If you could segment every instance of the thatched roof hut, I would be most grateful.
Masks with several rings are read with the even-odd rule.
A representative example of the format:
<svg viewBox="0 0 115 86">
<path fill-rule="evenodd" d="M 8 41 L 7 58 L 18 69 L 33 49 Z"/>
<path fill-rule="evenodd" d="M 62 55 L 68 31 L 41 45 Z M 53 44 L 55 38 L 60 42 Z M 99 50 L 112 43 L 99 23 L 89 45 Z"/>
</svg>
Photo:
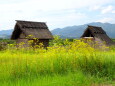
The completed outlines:
<svg viewBox="0 0 115 86">
<path fill-rule="evenodd" d="M 50 39 L 53 39 L 53 37 L 47 26 L 45 22 L 39 22 L 25 21 L 21 21 L 17 20 L 17 22 L 15 26 L 14 30 L 11 37 L 12 40 L 16 40 L 18 42 L 16 43 L 24 42 L 26 46 L 28 46 L 27 43 L 29 40 L 33 40 L 35 44 L 37 44 L 41 42 L 42 42 L 45 47 L 47 47 Z M 39 42 L 36 41 L 35 38 L 40 40 L 39 41 Z"/>
<path fill-rule="evenodd" d="M 86 39 L 84 38 L 88 39 L 89 38 L 96 41 L 100 43 L 101 42 L 102 43 L 103 42 L 104 43 L 105 41 L 106 45 L 112 45 L 113 43 L 113 42 L 106 33 L 101 27 L 93 26 L 88 26 L 87 29 L 86 29 L 81 37 L 82 38 Z"/>
</svg>

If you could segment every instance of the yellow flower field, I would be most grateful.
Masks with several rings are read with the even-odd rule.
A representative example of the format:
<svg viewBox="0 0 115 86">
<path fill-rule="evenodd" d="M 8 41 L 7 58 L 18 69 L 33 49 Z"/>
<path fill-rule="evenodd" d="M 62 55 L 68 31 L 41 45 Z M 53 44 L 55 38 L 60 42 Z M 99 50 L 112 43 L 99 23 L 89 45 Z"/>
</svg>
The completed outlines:
<svg viewBox="0 0 115 86">
<path fill-rule="evenodd" d="M 32 80 L 29 78 L 44 77 L 45 77 L 43 83 L 39 82 L 40 80 L 38 78 L 38 82 L 42 84 L 46 82 L 48 83 L 46 77 L 47 76 L 48 80 L 52 80 L 48 78 L 54 78 L 55 81 L 55 78 L 57 82 L 57 85 L 53 84 L 40 85 L 42 86 L 67 86 L 67 84 L 63 84 L 66 82 L 64 80 L 62 83 L 60 79 L 61 79 L 65 77 L 69 80 L 70 80 L 70 82 L 68 81 L 68 86 L 76 86 L 78 85 L 73 85 L 70 83 L 74 83 L 73 78 L 69 78 L 71 77 L 67 74 L 73 74 L 74 78 L 76 77 L 75 82 L 79 81 L 79 78 L 81 81 L 83 77 L 84 83 L 86 83 L 84 76 L 85 77 L 90 76 L 89 81 L 91 78 L 91 82 L 87 82 L 88 84 L 86 86 L 90 86 L 91 84 L 95 83 L 91 77 L 105 78 L 100 82 L 109 81 L 113 82 L 115 79 L 115 49 L 113 46 L 112 48 L 104 47 L 108 49 L 102 50 L 92 48 L 91 46 L 79 40 L 75 40 L 71 42 L 68 40 L 63 41 L 63 43 L 59 42 L 60 41 L 57 37 L 57 42 L 55 39 L 52 44 L 51 42 L 50 45 L 47 49 L 45 49 L 41 47 L 37 48 L 19 49 L 15 48 L 11 43 L 8 48 L 5 50 L 0 51 L 0 86 L 26 86 L 23 84 L 25 84 L 24 80 L 28 79 L 28 85 Z M 39 85 L 36 80 L 35 83 L 32 85 L 29 86 L 37 86 Z M 19 82 L 12 82 L 12 80 L 19 80 Z M 80 84 L 77 86 L 85 86 L 86 85 L 83 84 L 81 84 L 77 83 Z M 11 83 L 10 85 L 6 84 L 6 82 Z M 56 77 L 56 74 L 58 76 L 61 78 L 57 78 Z M 80 74 L 76 74 L 80 72 Z M 61 83 L 62 85 L 58 84 Z M 75 77 L 74 75 L 75 73 Z M 77 79 L 78 77 L 78 81 Z M 22 79 L 22 83 L 21 81 Z M 58 81 L 59 79 L 59 83 Z"/>
</svg>

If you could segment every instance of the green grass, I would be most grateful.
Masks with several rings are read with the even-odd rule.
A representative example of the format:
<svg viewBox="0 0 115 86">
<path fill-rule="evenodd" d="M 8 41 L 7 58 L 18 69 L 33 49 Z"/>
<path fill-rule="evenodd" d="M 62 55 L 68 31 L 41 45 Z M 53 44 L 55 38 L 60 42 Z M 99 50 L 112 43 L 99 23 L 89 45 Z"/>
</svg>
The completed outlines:
<svg viewBox="0 0 115 86">
<path fill-rule="evenodd" d="M 115 38 L 114 38 L 111 40 L 115 42 Z"/>
<path fill-rule="evenodd" d="M 17 78 L 9 80 L 8 80 L 1 82 L 0 81 L 0 86 L 90 86 L 94 84 L 97 85 L 102 84 L 100 85 L 104 84 L 102 85 L 108 85 L 108 82 L 110 86 L 111 85 L 113 84 L 114 86 L 115 83 L 110 80 L 106 79 L 107 78 L 102 78 L 96 77 L 85 75 L 81 72 L 79 71 L 76 72 L 70 72 L 66 74 L 61 74 L 47 75 L 31 76 L 26 77 L 22 78 Z"/>
<path fill-rule="evenodd" d="M 115 51 L 114 47 L 113 47 L 109 49 L 108 48 L 104 46 L 102 48 L 104 49 L 98 50 L 94 49 L 88 45 L 78 40 L 70 43 L 66 40 L 62 43 L 67 46 L 63 46 L 59 44 L 57 46 L 57 44 L 50 46 L 47 50 L 42 48 L 36 49 L 15 49 L 15 47 L 12 47 L 12 45 L 5 50 L 1 51 L 0 52 L 0 86 L 90 86 L 94 84 L 98 84 L 96 85 L 102 84 L 106 84 L 104 85 L 110 84 L 114 85 L 115 77 Z"/>
</svg>

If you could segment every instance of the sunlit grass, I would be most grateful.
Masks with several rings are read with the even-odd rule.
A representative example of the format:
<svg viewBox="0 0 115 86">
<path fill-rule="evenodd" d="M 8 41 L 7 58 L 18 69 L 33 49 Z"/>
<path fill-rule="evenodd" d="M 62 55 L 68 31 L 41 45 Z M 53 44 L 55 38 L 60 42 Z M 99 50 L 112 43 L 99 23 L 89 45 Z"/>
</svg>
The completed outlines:
<svg viewBox="0 0 115 86">
<path fill-rule="evenodd" d="M 6 83 L 12 84 L 10 85 L 13 86 L 22 86 L 21 84 L 29 86 L 55 86 L 77 86 L 77 84 L 79 84 L 78 86 L 89 86 L 94 83 L 96 79 L 92 78 L 93 77 L 97 77 L 99 78 L 97 81 L 102 78 L 103 79 L 102 82 L 103 82 L 105 78 L 107 83 L 107 81 L 112 81 L 112 83 L 115 79 L 115 53 L 114 48 L 113 48 L 106 50 L 98 50 L 91 47 L 87 44 L 79 40 L 75 40 L 72 42 L 68 42 L 70 41 L 66 40 L 62 43 L 60 43 L 56 44 L 56 42 L 46 49 L 44 49 L 40 47 L 37 49 L 31 49 L 33 48 L 25 49 L 18 49 L 14 47 L 11 45 L 6 50 L 0 51 L 0 86 L 11 86 Z M 89 79 L 87 82 L 86 80 L 89 78 Z M 43 83 L 42 81 L 43 78 Z"/>
</svg>

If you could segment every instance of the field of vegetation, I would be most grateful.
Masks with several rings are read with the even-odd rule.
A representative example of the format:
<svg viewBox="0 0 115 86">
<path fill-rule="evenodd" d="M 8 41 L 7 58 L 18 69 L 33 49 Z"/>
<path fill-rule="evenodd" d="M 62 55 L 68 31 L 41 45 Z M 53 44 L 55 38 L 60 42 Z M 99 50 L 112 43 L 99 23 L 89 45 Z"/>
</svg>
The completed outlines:
<svg viewBox="0 0 115 86">
<path fill-rule="evenodd" d="M 0 86 L 115 86 L 115 48 L 114 46 L 110 47 L 102 46 L 101 49 L 96 48 L 96 49 L 93 48 L 87 44 L 79 40 L 67 40 L 69 39 L 63 40 L 58 37 L 54 37 L 56 38 L 54 40 L 50 42 L 50 46 L 46 49 L 42 48 L 42 44 L 33 48 L 28 48 L 24 49 L 24 48 L 19 49 L 15 47 L 15 43 L 13 42 L 8 42 L 10 43 L 6 46 L 0 46 Z"/>
</svg>

